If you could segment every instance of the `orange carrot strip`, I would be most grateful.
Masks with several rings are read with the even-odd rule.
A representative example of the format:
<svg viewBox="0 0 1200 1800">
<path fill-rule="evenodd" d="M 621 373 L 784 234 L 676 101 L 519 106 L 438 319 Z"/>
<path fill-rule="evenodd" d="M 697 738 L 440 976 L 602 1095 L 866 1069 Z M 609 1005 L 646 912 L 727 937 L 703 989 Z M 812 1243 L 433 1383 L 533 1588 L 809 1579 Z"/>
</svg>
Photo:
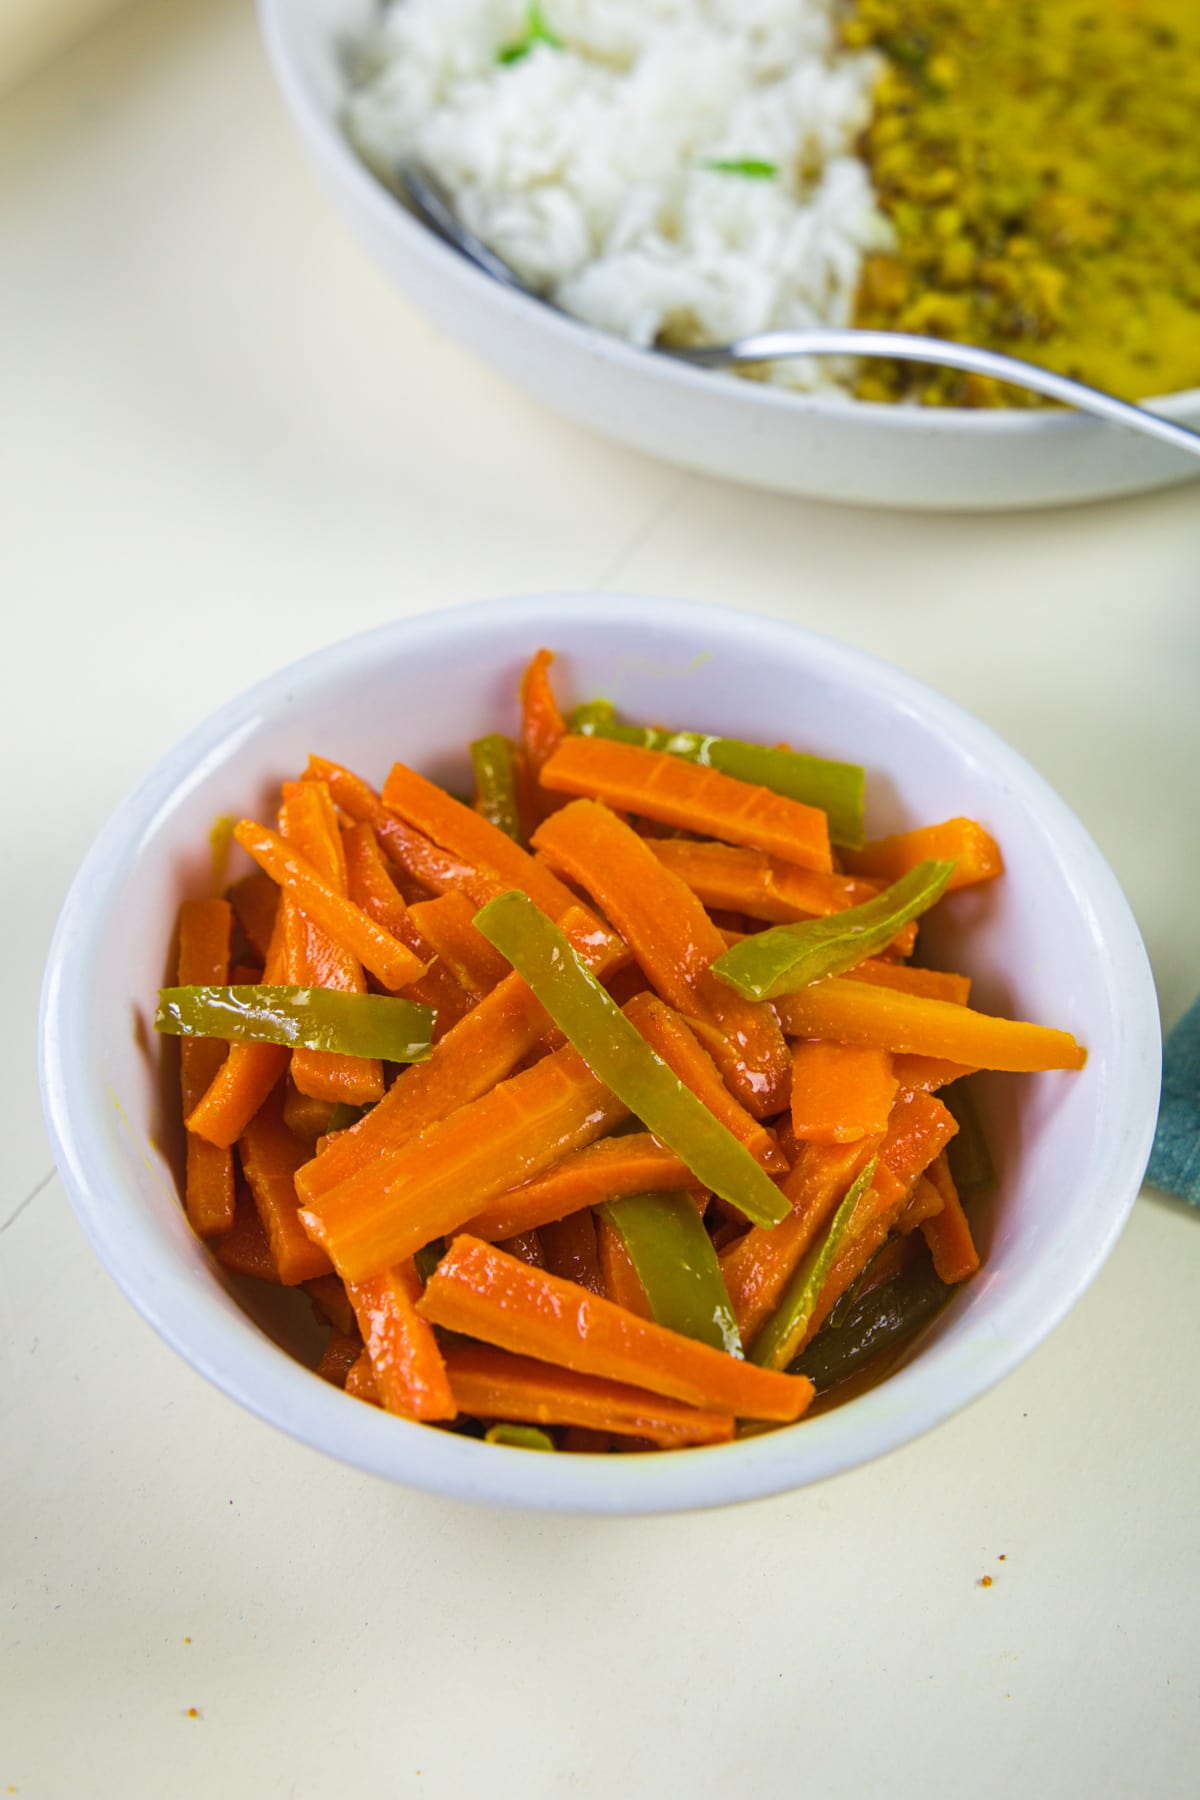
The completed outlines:
<svg viewBox="0 0 1200 1800">
<path fill-rule="evenodd" d="M 545 1266 L 550 1272 L 598 1294 L 605 1292 L 598 1252 L 596 1222 L 590 1208 L 584 1207 L 561 1219 L 544 1223 L 539 1230 Z"/>
<path fill-rule="evenodd" d="M 982 1014 L 962 1006 L 835 976 L 780 999 L 775 1006 L 784 1030 L 791 1035 L 880 1048 L 899 1053 L 935 1056 L 977 1068 L 1019 1071 L 1083 1068 L 1087 1053 L 1068 1032 Z"/>
<path fill-rule="evenodd" d="M 228 1232 L 234 1223 L 235 1197 L 233 1161 L 231 1151 L 189 1131 L 186 1138 L 185 1207 L 190 1223 L 199 1236 L 207 1238 Z M 216 899 L 185 902 L 180 909 L 177 978 L 180 985 L 219 985 L 227 982 L 232 915 L 228 901 Z M 184 1037 L 180 1043 L 180 1082 L 184 1116 L 189 1117 L 210 1087 L 227 1055 L 226 1045 L 217 1040 Z"/>
<path fill-rule="evenodd" d="M 487 876 L 468 861 L 446 851 L 387 808 L 376 791 L 351 771 L 318 756 L 310 756 L 305 777 L 326 781 L 338 807 L 355 822 L 370 824 L 389 859 L 421 886 L 436 894 L 461 889 L 479 907 L 504 889 L 502 884 Z"/>
<path fill-rule="evenodd" d="M 300 1221 L 294 1183 L 295 1170 L 304 1161 L 305 1148 L 289 1133 L 282 1119 L 282 1095 L 276 1090 L 251 1120 L 238 1144 L 242 1167 L 269 1242 L 280 1281 L 287 1287 L 329 1272 L 332 1264 L 323 1249 L 309 1238 Z"/>
<path fill-rule="evenodd" d="M 653 1313 L 649 1301 L 624 1240 L 608 1218 L 596 1217 L 596 1232 L 603 1292 L 609 1301 L 642 1319 L 653 1319 Z"/>
<path fill-rule="evenodd" d="M 926 1173 L 918 1178 L 903 1211 L 895 1223 L 897 1232 L 908 1235 L 932 1219 L 944 1209 L 945 1202 L 942 1195 Z"/>
<path fill-rule="evenodd" d="M 462 1225 L 472 1235 L 495 1242 L 521 1231 L 546 1226 L 583 1208 L 641 1192 L 696 1188 L 696 1179 L 680 1159 L 648 1133 L 633 1133 L 619 1137 L 603 1138 L 571 1154 L 534 1179 L 504 1193 Z"/>
<path fill-rule="evenodd" d="M 711 963 L 725 951 L 724 940 L 692 892 L 657 859 L 648 845 L 606 807 L 580 798 L 546 819 L 535 834 L 535 847 L 561 872 L 586 889 L 629 945 L 647 977 L 665 1000 L 691 1019 L 715 1029 L 711 1050 L 728 1084 L 751 1113 L 760 1118 L 770 1116 L 786 1105 L 790 1065 L 774 1014 L 763 1005 L 745 999 L 711 973 Z"/>
<path fill-rule="evenodd" d="M 528 1358 L 473 1344 L 460 1344 L 448 1350 L 446 1360 L 451 1386 L 461 1411 L 474 1416 L 551 1426 L 573 1426 L 647 1439 L 662 1448 L 725 1442 L 733 1436 L 733 1415 L 692 1408 L 629 1385 L 580 1374 Z"/>
<path fill-rule="evenodd" d="M 943 1202 L 941 1210 L 923 1223 L 921 1228 L 932 1257 L 936 1273 L 943 1282 L 953 1285 L 972 1276 L 980 1267 L 980 1257 L 944 1153 L 932 1163 L 928 1172 L 930 1183 L 936 1188 Z"/>
<path fill-rule="evenodd" d="M 497 1196 L 601 1135 L 628 1115 L 625 1108 L 596 1080 L 576 1051 L 568 1047 L 547 1057 L 526 1072 L 509 1078 L 411 1140 L 379 1165 L 370 1165 L 308 1203 L 303 1215 L 305 1227 L 327 1250 L 345 1280 L 363 1280 L 455 1229 Z"/>
<path fill-rule="evenodd" d="M 358 1335 L 354 1312 L 342 1281 L 334 1273 L 306 1280 L 302 1286 L 312 1305 L 315 1313 L 337 1331 L 345 1335 Z"/>
<path fill-rule="evenodd" d="M 602 738 L 572 736 L 564 739 L 541 769 L 542 784 L 555 792 L 599 798 L 614 807 L 704 835 L 762 850 L 805 867 L 831 872 L 832 866 L 826 815 L 816 808 L 664 752 Z"/>
<path fill-rule="evenodd" d="M 957 865 L 948 885 L 950 890 L 997 877 L 1005 871 L 1002 856 L 994 839 L 976 821 L 959 817 L 941 823 L 896 834 L 870 842 L 858 850 L 843 850 L 843 863 L 851 872 L 892 882 L 927 859 L 955 860 Z"/>
<path fill-rule="evenodd" d="M 248 944 L 260 961 L 265 961 L 269 946 L 279 902 L 279 891 L 275 883 L 258 869 L 232 885 L 228 890 L 228 897 L 239 927 Z"/>
<path fill-rule="evenodd" d="M 475 908 L 463 893 L 447 893 L 435 899 L 416 903 L 410 909 L 410 917 L 418 930 L 470 998 L 476 1003 L 511 972 L 509 963 L 474 927 Z"/>
<path fill-rule="evenodd" d="M 421 1293 L 421 1281 L 410 1258 L 365 1281 L 348 1284 L 347 1289 L 371 1363 L 378 1396 L 385 1409 L 410 1419 L 443 1420 L 454 1418 L 458 1410 L 447 1375 L 446 1367 L 431 1326 L 414 1310 Z"/>
<path fill-rule="evenodd" d="M 257 1209 L 249 1192 L 243 1185 L 239 1185 L 236 1198 L 232 1229 L 212 1247 L 216 1258 L 229 1272 L 277 1284 L 281 1281 L 269 1242 Z"/>
<path fill-rule="evenodd" d="M 405 996 L 435 1009 L 434 1038 L 439 1038 L 470 1009 L 471 1000 L 449 969 L 439 962 L 412 919 L 408 905 L 392 879 L 372 825 L 356 824 L 342 835 L 347 867 L 349 897 L 378 923 L 429 965 L 424 974 L 405 989 Z"/>
<path fill-rule="evenodd" d="M 971 983 L 969 977 L 941 971 L 936 971 L 872 959 L 868 959 L 846 972 L 845 979 L 887 987 L 924 998 L 935 999 L 966 1006 L 969 1000 Z"/>
<path fill-rule="evenodd" d="M 344 1391 L 349 1395 L 373 1405 L 380 1405 L 374 1373 L 369 1354 L 364 1348 L 348 1370 L 344 1384 Z"/>
<path fill-rule="evenodd" d="M 345 896 L 325 882 L 309 862 L 292 851 L 278 834 L 252 821 L 243 819 L 233 829 L 235 838 L 299 905 L 309 919 L 356 957 L 387 989 L 400 990 L 424 973 L 424 967 L 415 955 Z"/>
<path fill-rule="evenodd" d="M 332 799 L 325 783 L 284 783 L 280 823 L 282 839 L 317 871 L 318 875 L 341 895 L 348 897 L 347 865 Z M 365 993 L 366 985 L 361 963 L 308 918 L 291 895 L 283 895 L 288 983 L 300 987 L 318 986 L 349 993 Z M 299 1048 L 292 1052 L 291 1077 L 296 1089 L 312 1098 L 358 1106 L 377 1103 L 385 1093 L 381 1060 Z"/>
<path fill-rule="evenodd" d="M 543 765 L 566 734 L 567 728 L 549 680 L 549 668 L 554 659 L 552 652 L 543 648 L 537 652 L 524 672 L 520 693 L 522 720 L 522 746 L 530 773 L 536 779 Z"/>
<path fill-rule="evenodd" d="M 298 1191 L 308 1202 L 404 1144 L 422 1130 L 478 1098 L 507 1077 L 534 1048 L 551 1025 L 549 1016 L 520 977 L 512 972 L 437 1043 L 427 1061 L 403 1069 L 380 1104 L 354 1126 L 325 1142 L 317 1159 L 305 1165 L 298 1175 Z M 567 914 L 562 925 L 579 955 L 597 975 L 612 964 L 611 933 L 595 934 L 582 907 Z"/>
<path fill-rule="evenodd" d="M 812 1398 L 812 1385 L 804 1379 L 766 1371 L 630 1313 L 555 1276 L 529 1268 L 478 1239 L 460 1235 L 437 1266 L 417 1307 L 420 1314 L 433 1322 L 508 1349 L 587 1374 L 629 1383 L 702 1408 L 742 1417 L 791 1421 L 799 1417 Z"/>
<path fill-rule="evenodd" d="M 203 1096 L 184 1120 L 187 1130 L 224 1149 L 232 1146 L 242 1135 L 289 1065 L 290 1053 L 285 1047 L 267 1043 L 230 1044 L 229 1052 Z M 274 985 L 283 979 L 285 955 L 283 908 L 278 907 L 263 974 L 264 982 Z"/>
<path fill-rule="evenodd" d="M 314 1373 L 336 1387 L 344 1388 L 349 1371 L 363 1351 L 362 1341 L 357 1332 L 345 1333 L 335 1330 L 331 1334 Z"/>
<path fill-rule="evenodd" d="M 498 1247 L 532 1267 L 545 1268 L 545 1259 L 539 1233 L 535 1228 L 501 1240 Z"/>
<path fill-rule="evenodd" d="M 901 1090 L 892 1109 L 886 1135 L 879 1151 L 880 1166 L 888 1168 L 907 1193 L 958 1130 L 957 1122 L 943 1103 L 930 1094 L 917 1090 Z"/>
<path fill-rule="evenodd" d="M 830 1143 L 850 1142 L 885 1133 L 898 1084 L 888 1052 L 804 1040 L 793 1045 L 792 1126 L 796 1139 Z"/>
<path fill-rule="evenodd" d="M 307 1095 L 289 1082 L 285 1084 L 283 1107 L 284 1122 L 290 1132 L 307 1145 L 313 1146 L 328 1130 L 336 1103 Z"/>
<path fill-rule="evenodd" d="M 913 1055 L 899 1055 L 893 1058 L 893 1067 L 899 1086 L 914 1089 L 918 1088 L 931 1092 L 975 1071 L 972 1067 L 941 1058 Z"/>
</svg>

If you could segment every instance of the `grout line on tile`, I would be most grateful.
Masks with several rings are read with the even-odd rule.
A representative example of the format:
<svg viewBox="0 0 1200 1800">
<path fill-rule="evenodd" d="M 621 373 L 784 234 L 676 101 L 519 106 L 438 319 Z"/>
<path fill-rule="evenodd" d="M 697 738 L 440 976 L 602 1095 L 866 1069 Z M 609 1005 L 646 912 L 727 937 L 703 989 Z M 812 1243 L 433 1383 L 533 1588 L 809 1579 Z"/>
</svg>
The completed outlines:
<svg viewBox="0 0 1200 1800">
<path fill-rule="evenodd" d="M 7 1220 L 0 1226 L 0 1235 L 6 1232 L 9 1228 L 50 1183 L 56 1174 L 56 1168 L 52 1169 L 37 1183 L 31 1191 L 19 1204 Z"/>
<path fill-rule="evenodd" d="M 693 471 L 683 471 L 648 517 L 635 530 L 593 583 L 597 589 L 606 589 L 632 560 L 666 518 L 675 510 L 697 478 Z"/>
</svg>

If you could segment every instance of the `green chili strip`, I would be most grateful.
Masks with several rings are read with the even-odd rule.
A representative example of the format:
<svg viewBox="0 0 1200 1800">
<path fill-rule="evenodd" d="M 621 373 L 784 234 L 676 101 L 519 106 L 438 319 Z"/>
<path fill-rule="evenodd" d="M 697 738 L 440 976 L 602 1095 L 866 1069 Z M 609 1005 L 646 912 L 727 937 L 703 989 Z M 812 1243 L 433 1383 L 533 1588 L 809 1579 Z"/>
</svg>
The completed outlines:
<svg viewBox="0 0 1200 1800">
<path fill-rule="evenodd" d="M 806 1375 L 822 1393 L 875 1359 L 881 1352 L 894 1349 L 938 1311 L 950 1292 L 926 1259 L 861 1297 L 845 1314 L 835 1329 L 832 1316 L 828 1324 L 789 1366 L 789 1373 Z"/>
<path fill-rule="evenodd" d="M 731 1133 L 669 1069 L 574 954 L 562 931 L 523 893 L 515 890 L 496 896 L 475 917 L 476 928 L 508 959 L 594 1073 L 659 1140 L 677 1153 L 704 1187 L 724 1198 L 754 1222 L 770 1227 L 785 1218 L 789 1208 L 776 1185 Z"/>
<path fill-rule="evenodd" d="M 547 1433 L 536 1427 L 512 1423 L 498 1423 L 490 1427 L 484 1435 L 487 1443 L 540 1452 L 555 1452 L 557 1446 Z"/>
<path fill-rule="evenodd" d="M 777 178 L 779 174 L 778 165 L 770 161 L 752 158 L 710 158 L 701 160 L 700 166 L 707 171 L 753 179 L 771 180 Z"/>
<path fill-rule="evenodd" d="M 972 1088 L 968 1079 L 961 1079 L 944 1088 L 939 1095 L 954 1116 L 960 1128 L 947 1147 L 947 1156 L 950 1172 L 960 1196 L 969 1196 L 994 1189 L 996 1182 L 995 1167 L 976 1107 Z"/>
<path fill-rule="evenodd" d="M 861 767 L 737 740 L 687 731 L 669 732 L 618 723 L 612 703 L 598 699 L 576 707 L 570 719 L 570 730 L 576 734 L 603 737 L 669 753 L 823 810 L 827 815 L 832 842 L 854 848 L 865 842 L 863 821 L 865 773 Z"/>
<path fill-rule="evenodd" d="M 885 891 L 868 902 L 825 917 L 769 928 L 734 945 L 712 964 L 714 973 L 745 997 L 761 1001 L 794 992 L 823 978 L 838 975 L 885 949 L 902 927 L 928 909 L 943 894 L 956 863 L 928 860 L 918 865 Z"/>
<path fill-rule="evenodd" d="M 525 844 L 519 807 L 516 745 L 502 734 L 492 734 L 473 741 L 469 747 L 475 776 L 477 809 L 484 818 L 516 842 Z"/>
<path fill-rule="evenodd" d="M 713 1245 L 692 1198 L 682 1192 L 651 1192 L 608 1202 L 598 1208 L 624 1241 L 656 1322 L 739 1358 L 743 1355 L 740 1334 Z"/>
<path fill-rule="evenodd" d="M 829 1271 L 848 1239 L 850 1228 L 859 1199 L 870 1188 L 878 1160 L 872 1159 L 853 1182 L 823 1238 L 812 1245 L 793 1275 L 775 1312 L 761 1329 L 749 1351 L 750 1360 L 763 1367 L 784 1370 L 795 1355 L 806 1332 Z"/>
<path fill-rule="evenodd" d="M 426 1006 L 388 996 L 343 993 L 328 989 L 262 985 L 218 987 L 173 987 L 160 990 L 155 1029 L 166 1034 L 217 1038 L 235 1042 L 263 1042 L 397 1062 L 422 1061 L 430 1054 L 434 1013 Z"/>
<path fill-rule="evenodd" d="M 529 9 L 524 33 L 520 39 L 497 52 L 497 62 L 503 65 L 511 65 L 523 59 L 538 44 L 543 44 L 551 48 L 560 50 L 564 48 L 563 40 L 555 33 L 546 20 L 541 6 L 535 2 Z"/>
</svg>

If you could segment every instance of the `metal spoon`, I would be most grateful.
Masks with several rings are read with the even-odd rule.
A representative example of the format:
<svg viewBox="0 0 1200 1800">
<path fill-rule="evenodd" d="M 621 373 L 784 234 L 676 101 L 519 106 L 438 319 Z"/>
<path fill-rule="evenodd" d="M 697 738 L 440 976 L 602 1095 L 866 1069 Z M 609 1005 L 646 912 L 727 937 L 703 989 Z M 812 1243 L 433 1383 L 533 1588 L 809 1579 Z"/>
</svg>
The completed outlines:
<svg viewBox="0 0 1200 1800">
<path fill-rule="evenodd" d="M 1200 457 L 1200 433 L 1112 395 L 1019 358 L 973 346 L 915 334 L 852 328 L 823 328 L 767 331 L 721 345 L 690 348 L 663 347 L 655 352 L 697 367 L 716 369 L 803 356 L 879 357 L 946 367 L 989 376 L 1158 439 Z M 477 236 L 459 217 L 445 188 L 426 170 L 407 165 L 397 169 L 397 181 L 416 214 L 438 235 L 496 281 L 558 312 L 564 311 L 529 287 L 509 264 Z"/>
</svg>

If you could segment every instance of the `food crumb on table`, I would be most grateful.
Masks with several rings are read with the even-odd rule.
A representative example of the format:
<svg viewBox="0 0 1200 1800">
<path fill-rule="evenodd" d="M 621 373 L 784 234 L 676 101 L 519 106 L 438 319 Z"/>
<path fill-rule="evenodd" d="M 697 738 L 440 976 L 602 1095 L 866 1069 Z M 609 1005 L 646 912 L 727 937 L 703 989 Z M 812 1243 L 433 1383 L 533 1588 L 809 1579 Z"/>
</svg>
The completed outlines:
<svg viewBox="0 0 1200 1800">
<path fill-rule="evenodd" d="M 984 1574 L 979 1580 L 978 1585 L 984 1588 L 989 1588 L 993 1586 L 993 1578 L 989 1575 Z"/>
</svg>

